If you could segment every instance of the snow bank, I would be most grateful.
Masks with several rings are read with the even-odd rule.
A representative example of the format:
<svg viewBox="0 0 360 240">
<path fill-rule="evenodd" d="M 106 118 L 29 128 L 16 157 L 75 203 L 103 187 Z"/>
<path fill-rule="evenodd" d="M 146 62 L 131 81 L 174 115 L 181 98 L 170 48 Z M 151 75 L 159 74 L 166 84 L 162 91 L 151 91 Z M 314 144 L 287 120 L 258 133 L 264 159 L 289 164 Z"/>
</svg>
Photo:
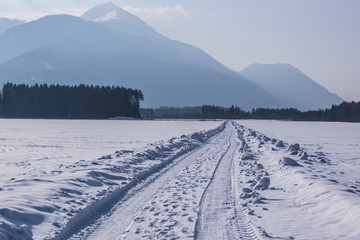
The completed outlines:
<svg viewBox="0 0 360 240">
<path fill-rule="evenodd" d="M 225 122 L 217 128 L 207 131 L 197 132 L 190 135 L 179 138 L 172 138 L 166 143 L 154 146 L 142 152 L 134 153 L 136 152 L 117 152 L 112 155 L 102 157 L 95 163 L 100 164 L 99 161 L 103 164 L 108 165 L 103 160 L 116 160 L 117 164 L 112 164 L 113 166 L 105 172 L 101 172 L 96 174 L 90 174 L 90 178 L 84 180 L 85 182 L 92 181 L 98 181 L 102 183 L 111 185 L 114 183 L 115 187 L 108 190 L 103 193 L 103 197 L 96 199 L 86 207 L 78 211 L 74 217 L 69 220 L 63 228 L 55 234 L 55 239 L 65 239 L 80 231 L 86 226 L 95 222 L 101 216 L 109 212 L 114 205 L 126 194 L 129 189 L 134 187 L 140 182 L 157 172 L 163 169 L 180 156 L 195 149 L 215 135 L 222 131 L 225 127 Z"/>
<path fill-rule="evenodd" d="M 123 121 L 86 121 L 34 120 L 0 120 L 2 128 L 0 139 L 0 152 L 2 156 L 0 160 L 0 239 L 38 239 L 51 238 L 60 233 L 61 229 L 83 209 L 132 182 L 135 176 L 141 180 L 141 173 L 179 154 L 182 154 L 203 143 L 191 138 L 191 133 L 199 129 L 211 129 L 220 125 L 216 122 L 189 122 Z M 202 132 L 205 140 L 218 130 Z M 168 140 L 162 140 L 181 135 L 185 136 Z M 113 154 L 101 156 L 105 152 L 113 152 Z M 103 208 L 102 204 L 92 210 Z"/>
<path fill-rule="evenodd" d="M 360 222 L 360 182 L 357 175 L 353 175 L 337 162 L 337 158 L 344 150 L 338 147 L 338 140 L 328 147 L 333 152 L 337 151 L 336 156 L 331 153 L 327 154 L 318 150 L 324 148 L 314 136 L 314 142 L 311 142 L 310 134 L 316 135 L 317 132 L 310 133 L 306 131 L 308 142 L 299 144 L 294 141 L 290 145 L 283 140 L 273 139 L 269 142 L 270 137 L 249 128 L 244 126 L 238 126 L 238 135 L 242 143 L 241 152 L 243 156 L 252 155 L 251 159 L 247 157 L 240 162 L 241 166 L 240 179 L 243 189 L 243 194 L 239 196 L 243 201 L 243 206 L 248 212 L 248 216 L 254 224 L 263 230 L 269 236 L 273 238 L 290 239 L 360 239 L 360 230 L 357 223 Z M 268 122 L 262 122 L 267 125 L 260 125 L 261 122 L 253 121 L 248 125 L 269 132 L 275 131 Z M 292 128 L 287 130 L 287 134 L 298 131 L 292 123 Z M 278 134 L 271 134 L 272 137 L 282 137 Z M 332 135 L 327 133 L 326 141 Z M 244 124 L 250 121 L 238 121 Z M 270 185 L 262 187 L 265 182 Z M 289 123 L 282 123 L 284 127 Z M 357 168 L 356 163 L 352 167 Z M 301 140 L 296 135 L 297 140 Z"/>
</svg>

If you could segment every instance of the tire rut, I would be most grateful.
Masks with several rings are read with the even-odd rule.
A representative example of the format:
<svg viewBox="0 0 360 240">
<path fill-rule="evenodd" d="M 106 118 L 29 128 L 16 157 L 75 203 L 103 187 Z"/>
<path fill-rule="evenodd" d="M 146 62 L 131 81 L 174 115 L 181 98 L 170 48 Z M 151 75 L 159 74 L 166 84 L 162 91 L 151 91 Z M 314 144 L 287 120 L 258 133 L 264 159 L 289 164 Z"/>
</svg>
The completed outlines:
<svg viewBox="0 0 360 240">
<path fill-rule="evenodd" d="M 197 220 L 195 234 L 195 239 L 261 239 L 260 235 L 257 230 L 248 219 L 242 207 L 240 199 L 240 190 L 239 182 L 237 178 L 239 168 L 237 152 L 239 148 L 239 143 L 236 139 L 235 128 L 234 123 L 233 130 L 229 139 L 229 147 L 220 160 L 217 167 L 214 171 L 212 180 L 204 191 Z"/>
</svg>

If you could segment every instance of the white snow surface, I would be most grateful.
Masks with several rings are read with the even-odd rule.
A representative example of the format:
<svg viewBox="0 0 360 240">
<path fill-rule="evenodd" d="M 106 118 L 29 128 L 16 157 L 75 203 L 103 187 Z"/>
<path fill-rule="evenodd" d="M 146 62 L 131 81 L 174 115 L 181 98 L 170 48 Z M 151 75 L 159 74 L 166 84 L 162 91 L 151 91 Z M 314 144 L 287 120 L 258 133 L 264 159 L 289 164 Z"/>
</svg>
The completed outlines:
<svg viewBox="0 0 360 240">
<path fill-rule="evenodd" d="M 249 204 L 248 208 L 254 210 L 251 220 L 255 225 L 259 226 L 273 237 L 304 239 L 360 239 L 360 184 L 360 124 L 354 123 L 308 122 L 273 121 L 250 120 L 237 122 L 258 131 L 257 138 L 249 137 L 246 141 L 257 162 L 263 165 L 270 176 L 272 191 L 265 191 L 261 194 L 265 199 L 266 204 Z M 285 148 L 278 148 L 270 145 L 264 141 L 264 135 L 259 133 L 263 133 L 271 139 L 284 140 Z M 278 162 L 286 156 L 298 162 L 302 167 L 283 166 L 284 161 Z M 288 150 L 289 145 L 297 143 L 301 146 L 299 152 Z M 307 152 L 308 160 L 301 160 L 302 152 Z M 244 133 L 249 135 L 249 130 Z M 247 176 L 244 180 L 249 181 Z"/>
<path fill-rule="evenodd" d="M 82 209 L 111 192 L 119 186 L 126 185 L 136 173 L 140 172 L 169 158 L 198 146 L 199 142 L 191 139 L 189 134 L 202 130 L 208 130 L 219 126 L 221 122 L 209 121 L 132 121 L 44 120 L 28 120 L 0 119 L 0 239 L 42 239 L 46 237 L 51 237 Z"/>
<path fill-rule="evenodd" d="M 99 22 L 103 22 L 115 20 L 120 20 L 120 19 L 116 10 L 114 10 L 109 12 L 105 15 L 106 16 L 100 17 L 98 18 L 93 21 Z"/>
<path fill-rule="evenodd" d="M 229 171 L 233 164 L 238 148 L 238 142 L 236 138 L 236 133 L 229 122 L 226 129 L 200 148 L 182 158 L 174 165 L 154 180 L 147 183 L 137 191 L 118 205 L 112 215 L 99 223 L 95 231 L 87 231 L 92 233 L 88 239 L 212 239 L 234 239 L 242 237 L 246 231 L 251 236 L 256 236 L 255 230 L 247 229 L 250 225 L 237 225 L 235 221 L 229 221 L 234 215 L 235 202 L 231 201 L 228 197 L 233 198 L 237 194 L 232 192 L 231 184 L 227 187 L 229 181 L 233 175 Z M 238 229 L 234 235 L 232 225 Z"/>
<path fill-rule="evenodd" d="M 0 120 L 1 125 L 0 148 L 0 239 L 197 239 L 360 239 L 360 147 L 360 124 L 274 121 L 229 121 L 225 123 L 205 121 L 102 121 Z"/>
</svg>

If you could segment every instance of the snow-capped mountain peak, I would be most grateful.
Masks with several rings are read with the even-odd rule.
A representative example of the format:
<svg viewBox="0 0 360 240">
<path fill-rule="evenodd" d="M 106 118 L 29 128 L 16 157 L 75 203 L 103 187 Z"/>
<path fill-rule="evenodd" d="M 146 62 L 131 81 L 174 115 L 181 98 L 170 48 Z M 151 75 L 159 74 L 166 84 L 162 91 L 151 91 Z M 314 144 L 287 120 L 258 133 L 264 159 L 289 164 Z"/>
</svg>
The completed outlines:
<svg viewBox="0 0 360 240">
<path fill-rule="evenodd" d="M 104 16 L 100 17 L 96 19 L 94 19 L 94 21 L 99 22 L 103 22 L 115 20 L 120 20 L 120 19 L 116 10 L 114 10 L 109 12 Z"/>
<path fill-rule="evenodd" d="M 92 85 L 108 85 L 121 86 L 141 89 L 146 97 L 143 107 L 153 107 L 165 105 L 172 106 L 199 106 L 203 104 L 227 106 L 238 103 L 241 108 L 248 110 L 257 107 L 280 107 L 286 105 L 253 83 L 246 80 L 236 73 L 229 70 L 213 58 L 200 49 L 165 37 L 158 33 L 137 17 L 111 4 L 106 4 L 95 7 L 84 14 L 82 19 L 74 16 L 64 15 L 47 16 L 35 21 L 23 24 L 0 35 L 0 85 L 6 82 L 27 83 L 27 84 L 40 83 L 73 85 L 80 83 Z M 106 17 L 118 17 L 122 20 L 113 20 L 98 22 L 93 21 L 99 18 Z"/>
<path fill-rule="evenodd" d="M 115 3 L 110 2 L 108 3 L 101 4 L 91 9 L 84 13 L 81 17 L 86 20 L 91 21 L 101 22 L 117 20 L 130 23 L 136 23 L 140 22 L 143 24 L 145 24 L 142 20 L 119 7 L 114 4 Z"/>
<path fill-rule="evenodd" d="M 144 36 L 153 38 L 154 37 L 158 37 L 161 35 L 157 33 L 143 21 L 141 19 L 117 6 L 114 3 L 110 2 L 108 3 L 104 3 L 97 6 L 89 10 L 82 15 L 81 18 L 87 21 L 92 21 L 97 22 L 104 23 L 114 29 L 126 34 L 130 34 Z"/>
</svg>

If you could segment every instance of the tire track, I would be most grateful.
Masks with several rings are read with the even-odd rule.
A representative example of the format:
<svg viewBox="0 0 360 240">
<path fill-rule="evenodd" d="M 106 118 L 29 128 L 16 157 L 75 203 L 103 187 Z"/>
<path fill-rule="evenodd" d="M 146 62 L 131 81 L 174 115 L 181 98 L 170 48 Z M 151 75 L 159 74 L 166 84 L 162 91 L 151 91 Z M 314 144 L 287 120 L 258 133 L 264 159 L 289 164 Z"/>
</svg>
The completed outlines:
<svg viewBox="0 0 360 240">
<path fill-rule="evenodd" d="M 111 216 L 103 220 L 95 230 L 91 236 L 86 235 L 86 238 L 93 239 L 178 239 L 194 238 L 195 223 L 202 193 L 212 178 L 212 175 L 219 161 L 228 148 L 227 142 L 233 129 L 228 122 L 226 129 L 218 135 L 207 144 L 183 158 L 177 160 L 177 164 L 172 166 L 158 177 L 134 194 L 119 204 Z"/>
<path fill-rule="evenodd" d="M 229 146 L 226 152 L 220 160 L 213 174 L 213 178 L 205 190 L 200 205 L 200 209 L 196 225 L 195 235 L 195 239 L 260 239 L 260 236 L 255 228 L 247 218 L 245 213 L 241 208 L 241 203 L 239 199 L 240 194 L 239 192 L 240 186 L 238 186 L 237 173 L 239 170 L 239 164 L 236 164 L 238 159 L 236 154 L 239 147 L 239 143 L 236 139 L 235 130 L 232 126 L 231 136 L 229 138 Z"/>
</svg>

